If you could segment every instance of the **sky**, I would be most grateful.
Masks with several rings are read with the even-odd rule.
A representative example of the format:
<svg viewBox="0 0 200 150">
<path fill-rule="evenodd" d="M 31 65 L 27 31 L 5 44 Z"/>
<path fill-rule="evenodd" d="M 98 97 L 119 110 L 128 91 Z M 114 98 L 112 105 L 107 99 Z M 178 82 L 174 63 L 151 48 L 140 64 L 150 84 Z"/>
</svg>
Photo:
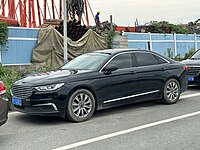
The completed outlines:
<svg viewBox="0 0 200 150">
<path fill-rule="evenodd" d="M 140 25 L 143 25 L 151 21 L 168 21 L 171 23 L 179 24 L 182 23 L 187 23 L 193 21 L 193 22 L 200 18 L 200 0 L 88 0 L 88 1 L 91 6 L 93 13 L 96 14 L 97 10 L 101 12 L 100 16 L 100 20 L 103 21 L 110 21 L 110 15 L 113 15 L 113 22 L 119 26 L 122 25 L 129 26 L 133 26 L 135 25 L 136 17 Z M 95 24 L 90 9 L 88 8 L 89 11 L 90 25 L 94 25 Z M 59 0 L 54 0 L 57 7 L 58 9 L 59 7 Z M 39 0 L 41 8 L 43 8 L 43 0 Z M 47 1 L 50 7 L 51 5 L 51 0 L 47 0 Z M 17 4 L 19 0 L 15 0 Z M 35 5 L 35 10 L 36 8 L 36 3 Z"/>
<path fill-rule="evenodd" d="M 137 18 L 140 25 L 142 25 L 149 22 L 153 20 L 158 21 L 164 21 L 162 20 L 168 21 L 171 23 L 179 24 L 182 23 L 187 23 L 191 21 L 194 21 L 200 18 L 200 0 L 140 0 L 142 1 L 136 0 L 88 0 L 91 6 L 94 13 L 96 14 L 97 10 L 101 12 L 100 17 L 101 21 L 105 21 L 110 19 L 110 15 L 113 15 L 113 19 L 115 24 L 120 25 L 125 25 L 134 26 L 134 23 L 136 19 Z M 91 12 L 89 12 L 91 19 Z M 93 19 L 91 22 L 93 25 Z"/>
</svg>

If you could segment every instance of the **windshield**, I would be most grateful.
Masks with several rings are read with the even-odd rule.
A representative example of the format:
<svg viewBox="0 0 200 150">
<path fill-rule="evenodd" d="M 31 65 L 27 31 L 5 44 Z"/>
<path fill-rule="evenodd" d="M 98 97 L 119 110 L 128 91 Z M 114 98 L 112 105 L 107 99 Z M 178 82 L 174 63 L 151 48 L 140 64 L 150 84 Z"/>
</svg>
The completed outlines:
<svg viewBox="0 0 200 150">
<path fill-rule="evenodd" d="M 199 50 L 189 59 L 200 59 L 200 50 Z"/>
<path fill-rule="evenodd" d="M 61 69 L 74 70 L 94 70 L 101 66 L 102 64 L 109 56 L 109 54 L 103 53 L 87 53 L 89 54 L 85 54 L 78 57 L 72 60 L 66 64 L 62 67 L 61 68 Z"/>
</svg>

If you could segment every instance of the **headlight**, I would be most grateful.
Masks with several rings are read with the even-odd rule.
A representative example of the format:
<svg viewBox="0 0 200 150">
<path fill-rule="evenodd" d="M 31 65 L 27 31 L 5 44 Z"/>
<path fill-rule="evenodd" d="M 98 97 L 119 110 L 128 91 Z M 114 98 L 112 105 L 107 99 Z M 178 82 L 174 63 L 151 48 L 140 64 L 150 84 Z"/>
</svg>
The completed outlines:
<svg viewBox="0 0 200 150">
<path fill-rule="evenodd" d="M 51 91 L 56 90 L 63 86 L 65 83 L 61 83 L 59 84 L 55 84 L 43 86 L 39 86 L 35 88 L 39 91 Z"/>
</svg>

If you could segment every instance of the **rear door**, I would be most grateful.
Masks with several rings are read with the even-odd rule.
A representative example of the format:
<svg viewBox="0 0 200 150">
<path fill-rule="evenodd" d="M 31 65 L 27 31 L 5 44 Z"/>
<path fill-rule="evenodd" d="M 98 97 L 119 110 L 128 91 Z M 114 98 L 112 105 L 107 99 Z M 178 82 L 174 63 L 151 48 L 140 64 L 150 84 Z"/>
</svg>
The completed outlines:
<svg viewBox="0 0 200 150">
<path fill-rule="evenodd" d="M 138 90 L 140 91 L 140 95 L 144 98 L 150 99 L 155 98 L 157 98 L 161 96 L 161 93 L 164 86 L 164 84 L 166 80 L 166 65 L 169 63 L 165 60 L 164 60 L 160 57 L 149 52 L 143 52 L 139 51 L 141 52 L 135 52 L 134 54 L 137 61 L 137 78 Z"/>
</svg>

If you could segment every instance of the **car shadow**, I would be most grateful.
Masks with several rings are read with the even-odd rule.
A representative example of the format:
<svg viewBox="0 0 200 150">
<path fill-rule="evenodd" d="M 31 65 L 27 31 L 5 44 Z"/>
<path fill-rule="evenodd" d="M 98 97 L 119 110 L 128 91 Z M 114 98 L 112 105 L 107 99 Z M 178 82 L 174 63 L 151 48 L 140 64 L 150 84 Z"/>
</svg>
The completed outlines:
<svg viewBox="0 0 200 150">
<path fill-rule="evenodd" d="M 59 117 L 51 116 L 45 116 L 29 115 L 21 113 L 19 114 L 21 115 L 16 115 L 15 118 L 18 121 L 22 123 L 34 125 L 57 125 L 69 123 L 67 124 L 72 124 L 75 122 L 72 122 L 63 118 Z M 127 105 L 116 107 L 106 109 L 95 111 L 93 117 L 91 118 L 96 118 L 100 117 L 107 116 L 114 114 L 130 111 L 135 110 L 139 108 L 146 107 L 154 107 L 158 105 L 164 105 L 157 101 L 150 101 L 146 102 L 141 102 Z"/>
<path fill-rule="evenodd" d="M 190 85 L 188 86 L 188 90 L 200 90 L 200 86 Z"/>
<path fill-rule="evenodd" d="M 66 123 L 70 123 L 70 122 L 60 117 L 48 116 L 41 116 L 33 115 L 21 114 L 16 116 L 15 115 L 15 119 L 16 119 L 22 123 L 26 123 L 38 125 L 56 125 Z"/>
<path fill-rule="evenodd" d="M 165 105 L 158 100 L 153 100 L 151 101 L 141 102 L 125 105 L 116 107 L 100 110 L 96 111 L 93 116 L 95 117 L 99 117 L 115 114 L 120 113 L 127 112 L 135 110 L 138 110 L 139 108 L 150 107 L 155 107 L 161 105 Z"/>
</svg>

